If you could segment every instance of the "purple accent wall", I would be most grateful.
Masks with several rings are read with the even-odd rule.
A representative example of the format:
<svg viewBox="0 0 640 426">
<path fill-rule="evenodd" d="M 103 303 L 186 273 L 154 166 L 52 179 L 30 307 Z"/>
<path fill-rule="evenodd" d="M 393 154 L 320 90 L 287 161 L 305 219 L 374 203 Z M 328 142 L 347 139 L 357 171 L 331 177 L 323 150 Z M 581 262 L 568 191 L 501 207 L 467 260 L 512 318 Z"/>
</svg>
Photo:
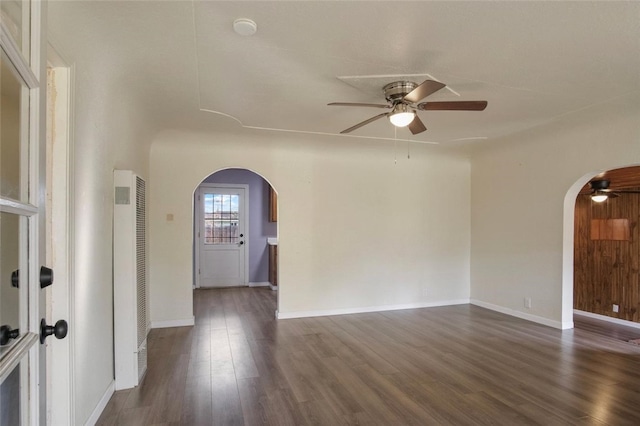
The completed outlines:
<svg viewBox="0 0 640 426">
<path fill-rule="evenodd" d="M 249 282 L 268 282 L 268 253 L 267 238 L 277 237 L 277 223 L 268 221 L 269 197 L 269 191 L 270 185 L 259 175 L 246 169 L 226 169 L 215 173 L 206 178 L 202 183 L 245 184 L 249 186 L 249 219 L 249 240 L 248 244 L 249 260 Z"/>
</svg>

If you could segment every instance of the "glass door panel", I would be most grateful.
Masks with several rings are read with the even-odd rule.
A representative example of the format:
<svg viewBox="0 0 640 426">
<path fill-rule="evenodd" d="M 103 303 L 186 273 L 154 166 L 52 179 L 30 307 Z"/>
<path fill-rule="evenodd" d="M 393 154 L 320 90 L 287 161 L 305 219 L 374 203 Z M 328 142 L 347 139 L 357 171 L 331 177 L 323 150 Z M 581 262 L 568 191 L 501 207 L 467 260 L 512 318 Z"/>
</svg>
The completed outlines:
<svg viewBox="0 0 640 426">
<path fill-rule="evenodd" d="M 25 326 L 27 319 L 25 315 L 21 315 L 21 308 L 28 305 L 28 292 L 26 286 L 26 270 L 20 273 L 20 260 L 26 258 L 26 248 L 21 242 L 21 220 L 26 227 L 26 218 L 11 213 L 1 212 L 0 217 L 0 360 L 18 339 L 21 334 L 19 330 Z M 20 288 L 21 277 L 25 285 Z"/>
<path fill-rule="evenodd" d="M 28 397 L 29 393 L 29 358 L 25 358 L 11 370 L 0 383 L 0 425 L 14 425 L 29 424 L 29 414 L 23 403 Z"/>
<path fill-rule="evenodd" d="M 212 244 L 216 245 L 223 244 L 238 244 L 240 238 L 238 230 L 239 214 L 239 195 L 233 194 L 204 193 L 204 225 L 205 231 L 204 244 L 208 245 Z"/>
<path fill-rule="evenodd" d="M 0 21 L 13 40 L 15 41 L 25 59 L 29 57 L 30 49 L 29 51 L 30 19 L 29 2 L 18 0 L 2 0 L 0 3 Z"/>
<path fill-rule="evenodd" d="M 23 177 L 27 175 L 25 168 L 27 161 L 23 148 L 26 128 L 25 120 L 20 118 L 25 116 L 24 111 L 25 105 L 28 101 L 25 94 L 28 90 L 22 83 L 11 63 L 2 50 L 0 64 L 0 95 L 1 101 L 0 112 L 0 196 L 23 202 L 27 200 L 28 195 Z"/>
<path fill-rule="evenodd" d="M 0 385 L 0 425 L 20 425 L 21 409 L 20 397 L 21 393 L 21 367 L 19 363 Z"/>
</svg>

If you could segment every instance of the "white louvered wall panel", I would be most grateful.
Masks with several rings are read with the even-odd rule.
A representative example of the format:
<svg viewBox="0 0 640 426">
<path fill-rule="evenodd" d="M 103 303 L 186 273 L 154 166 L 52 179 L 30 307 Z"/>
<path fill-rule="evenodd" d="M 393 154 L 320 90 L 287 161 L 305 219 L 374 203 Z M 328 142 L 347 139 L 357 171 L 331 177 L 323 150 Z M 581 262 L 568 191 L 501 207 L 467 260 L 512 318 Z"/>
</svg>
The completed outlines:
<svg viewBox="0 0 640 426">
<path fill-rule="evenodd" d="M 131 388 L 138 385 L 146 372 L 147 364 L 147 342 L 148 324 L 147 251 L 146 182 L 131 171 L 114 170 L 115 193 L 113 236 L 114 276 L 114 341 L 116 384 L 116 390 Z"/>
</svg>

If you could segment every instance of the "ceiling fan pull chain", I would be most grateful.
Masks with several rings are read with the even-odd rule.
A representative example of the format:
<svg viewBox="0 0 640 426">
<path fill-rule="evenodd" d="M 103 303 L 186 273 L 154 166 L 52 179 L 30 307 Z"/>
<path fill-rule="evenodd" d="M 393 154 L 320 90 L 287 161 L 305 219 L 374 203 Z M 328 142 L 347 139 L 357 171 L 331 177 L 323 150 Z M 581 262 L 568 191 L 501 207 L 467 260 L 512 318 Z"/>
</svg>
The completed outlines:
<svg viewBox="0 0 640 426">
<path fill-rule="evenodd" d="M 397 163 L 397 127 L 394 126 L 394 165 L 398 164 Z"/>
</svg>

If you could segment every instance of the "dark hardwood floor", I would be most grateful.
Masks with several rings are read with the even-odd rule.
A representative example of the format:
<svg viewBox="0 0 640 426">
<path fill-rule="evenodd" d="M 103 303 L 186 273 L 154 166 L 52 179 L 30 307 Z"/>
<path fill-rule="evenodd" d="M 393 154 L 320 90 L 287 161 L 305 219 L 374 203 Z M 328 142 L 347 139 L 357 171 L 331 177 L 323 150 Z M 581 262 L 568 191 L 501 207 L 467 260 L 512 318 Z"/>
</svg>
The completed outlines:
<svg viewBox="0 0 640 426">
<path fill-rule="evenodd" d="M 554 425 L 581 424 L 640 425 L 640 346 L 583 329 L 557 330 L 469 305 L 290 320 L 274 320 L 275 293 L 261 288 L 197 290 L 194 295 L 196 326 L 152 330 L 149 337 L 149 368 L 142 385 L 134 389 L 116 392 L 100 418 L 99 424 L 110 425 L 349 425 L 467 425 L 486 424 L 509 425 L 531 424 Z"/>
<path fill-rule="evenodd" d="M 589 331 L 593 333 L 608 337 L 611 337 L 620 340 L 627 341 L 636 339 L 640 339 L 640 328 L 631 327 L 581 315 L 574 315 L 574 327 L 583 330 Z"/>
</svg>

